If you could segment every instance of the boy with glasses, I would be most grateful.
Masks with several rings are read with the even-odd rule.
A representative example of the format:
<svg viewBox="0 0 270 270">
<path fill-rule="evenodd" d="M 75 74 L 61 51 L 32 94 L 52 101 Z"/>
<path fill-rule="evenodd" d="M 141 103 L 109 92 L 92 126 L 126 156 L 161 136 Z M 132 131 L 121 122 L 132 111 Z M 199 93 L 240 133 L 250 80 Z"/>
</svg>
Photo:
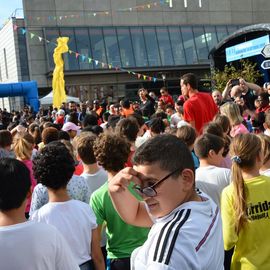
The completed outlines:
<svg viewBox="0 0 270 270">
<path fill-rule="evenodd" d="M 132 269 L 136 270 L 151 269 L 159 270 L 194 269 L 213 269 L 218 270 L 223 269 L 223 261 L 224 255 L 221 222 L 219 209 L 212 200 L 203 194 L 199 194 L 195 191 L 194 166 L 191 154 L 186 145 L 174 135 L 158 135 L 138 148 L 134 156 L 134 168 L 127 168 L 121 171 L 109 181 L 109 192 L 115 207 L 123 220 L 130 224 L 137 226 L 152 227 L 146 241 L 143 246 L 135 250 L 132 255 Z M 126 189 L 130 182 L 134 182 L 134 189 L 140 192 L 144 202 L 139 201 Z"/>
</svg>

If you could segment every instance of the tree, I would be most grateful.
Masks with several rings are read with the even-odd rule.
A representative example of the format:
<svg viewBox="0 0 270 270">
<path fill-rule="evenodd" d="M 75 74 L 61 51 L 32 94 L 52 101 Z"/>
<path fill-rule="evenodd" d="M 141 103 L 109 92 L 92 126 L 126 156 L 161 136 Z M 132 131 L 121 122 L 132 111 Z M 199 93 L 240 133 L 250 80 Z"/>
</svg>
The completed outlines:
<svg viewBox="0 0 270 270">
<path fill-rule="evenodd" d="M 256 83 L 256 82 L 262 75 L 257 68 L 257 63 L 253 63 L 247 60 L 240 59 L 242 60 L 239 61 L 240 69 L 237 69 L 234 65 L 230 64 L 225 65 L 224 70 L 213 69 L 212 72 L 211 76 L 212 84 L 213 88 L 218 90 L 223 91 L 226 85 L 226 84 L 230 79 L 243 78 L 248 82 Z"/>
</svg>

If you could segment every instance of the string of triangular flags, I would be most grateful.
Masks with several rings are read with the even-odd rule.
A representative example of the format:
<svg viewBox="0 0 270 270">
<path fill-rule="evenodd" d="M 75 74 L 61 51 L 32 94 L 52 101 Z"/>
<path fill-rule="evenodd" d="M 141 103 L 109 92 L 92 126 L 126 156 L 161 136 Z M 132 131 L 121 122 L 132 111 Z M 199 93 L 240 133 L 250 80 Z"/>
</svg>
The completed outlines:
<svg viewBox="0 0 270 270">
<path fill-rule="evenodd" d="M 143 79 L 143 80 L 156 82 L 158 80 L 162 80 L 161 78 L 153 77 L 126 69 L 112 64 L 108 64 L 101 61 L 80 53 L 70 50 L 69 49 L 69 54 L 73 54 L 76 58 L 77 60 L 80 56 L 80 59 L 84 62 L 88 62 L 89 64 L 94 63 L 96 67 L 101 66 L 102 68 L 113 69 L 117 71 L 121 71 L 129 73 L 128 74 L 136 76 L 139 79 Z M 46 39 L 37 35 L 36 34 L 29 31 L 26 28 L 22 27 L 17 26 L 19 25 L 13 24 L 13 27 L 14 31 L 20 31 L 25 36 L 27 32 L 30 36 L 30 39 L 36 38 L 41 42 L 43 41 L 49 44 L 54 44 L 52 45 L 56 46 L 58 45 L 54 42 Z"/>
<path fill-rule="evenodd" d="M 27 16 L 27 18 L 25 19 L 40 21 L 46 21 L 46 20 L 50 21 L 72 19 L 79 19 L 77 18 L 88 16 L 88 17 L 105 16 L 113 15 L 118 12 L 122 12 L 129 11 L 129 12 L 136 11 L 142 11 L 146 9 L 149 9 L 160 6 L 167 6 L 169 2 L 169 0 L 161 0 L 158 2 L 153 2 L 142 5 L 138 5 L 136 6 L 118 9 L 112 11 L 110 10 L 96 11 L 86 12 L 82 12 L 79 14 L 60 15 L 56 16 L 35 16 L 37 17 L 31 16 Z"/>
</svg>

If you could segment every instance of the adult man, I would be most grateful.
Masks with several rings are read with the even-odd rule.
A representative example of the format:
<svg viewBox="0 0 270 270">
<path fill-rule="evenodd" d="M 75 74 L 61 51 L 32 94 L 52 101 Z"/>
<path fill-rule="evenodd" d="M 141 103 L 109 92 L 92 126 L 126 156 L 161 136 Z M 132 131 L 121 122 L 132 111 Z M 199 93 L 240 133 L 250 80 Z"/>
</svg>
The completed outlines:
<svg viewBox="0 0 270 270">
<path fill-rule="evenodd" d="M 140 98 L 141 102 L 140 107 L 140 109 L 142 113 L 143 117 L 150 119 L 151 115 L 155 113 L 155 100 L 150 96 L 149 95 L 147 90 L 143 88 L 142 88 L 138 90 L 138 94 Z"/>
<path fill-rule="evenodd" d="M 132 270 L 138 270 L 150 269 L 161 270 L 196 269 L 213 269 L 218 270 L 223 269 L 223 246 L 221 222 L 219 209 L 211 199 L 201 194 L 197 194 L 194 188 L 194 166 L 191 154 L 186 145 L 179 139 L 172 135 L 159 135 L 145 142 L 134 154 L 134 168 L 127 168 L 121 171 L 109 181 L 109 192 L 115 207 L 120 215 L 126 222 L 138 226 L 152 226 L 148 238 L 142 247 L 135 250 L 132 255 Z M 135 183 L 134 189 L 139 191 L 144 201 L 140 202 L 126 189 L 131 181 Z"/>
<path fill-rule="evenodd" d="M 183 95 L 189 99 L 184 103 L 184 120 L 190 123 L 191 126 L 196 129 L 197 133 L 201 134 L 202 127 L 207 123 L 211 121 L 218 111 L 218 109 L 213 99 L 210 95 L 206 93 L 202 93 L 198 91 L 198 82 L 195 74 L 191 73 L 187 73 L 182 76 L 180 82 L 181 90 Z"/>
<path fill-rule="evenodd" d="M 245 103 L 245 104 L 249 110 L 254 111 L 255 109 L 254 101 L 258 98 L 256 97 L 262 92 L 261 87 L 256 84 L 247 82 L 242 78 L 239 79 L 239 83 L 238 85 L 234 85 L 231 89 L 230 96 L 234 99 L 237 97 L 241 97 L 244 99 Z M 226 96 L 229 92 L 229 90 L 225 90 L 228 88 L 225 88 L 224 93 L 225 91 L 224 96 Z"/>
<path fill-rule="evenodd" d="M 218 90 L 214 90 L 212 93 L 212 97 L 215 103 L 218 107 L 222 105 L 223 104 L 223 100 L 222 93 Z"/>
</svg>

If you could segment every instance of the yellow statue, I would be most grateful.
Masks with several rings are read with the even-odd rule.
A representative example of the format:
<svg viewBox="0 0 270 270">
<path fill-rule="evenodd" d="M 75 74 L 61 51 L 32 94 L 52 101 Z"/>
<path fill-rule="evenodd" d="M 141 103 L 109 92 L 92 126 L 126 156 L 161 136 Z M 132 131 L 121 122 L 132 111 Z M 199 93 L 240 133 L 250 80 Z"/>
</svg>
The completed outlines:
<svg viewBox="0 0 270 270">
<path fill-rule="evenodd" d="M 54 51 L 53 57 L 54 59 L 55 67 L 53 73 L 53 79 L 52 83 L 53 93 L 53 107 L 59 108 L 61 106 L 62 102 L 66 102 L 65 84 L 64 75 L 64 62 L 62 56 L 62 54 L 68 52 L 69 49 L 67 44 L 70 38 L 66 37 L 60 37 L 56 40 L 58 44 Z"/>
</svg>

